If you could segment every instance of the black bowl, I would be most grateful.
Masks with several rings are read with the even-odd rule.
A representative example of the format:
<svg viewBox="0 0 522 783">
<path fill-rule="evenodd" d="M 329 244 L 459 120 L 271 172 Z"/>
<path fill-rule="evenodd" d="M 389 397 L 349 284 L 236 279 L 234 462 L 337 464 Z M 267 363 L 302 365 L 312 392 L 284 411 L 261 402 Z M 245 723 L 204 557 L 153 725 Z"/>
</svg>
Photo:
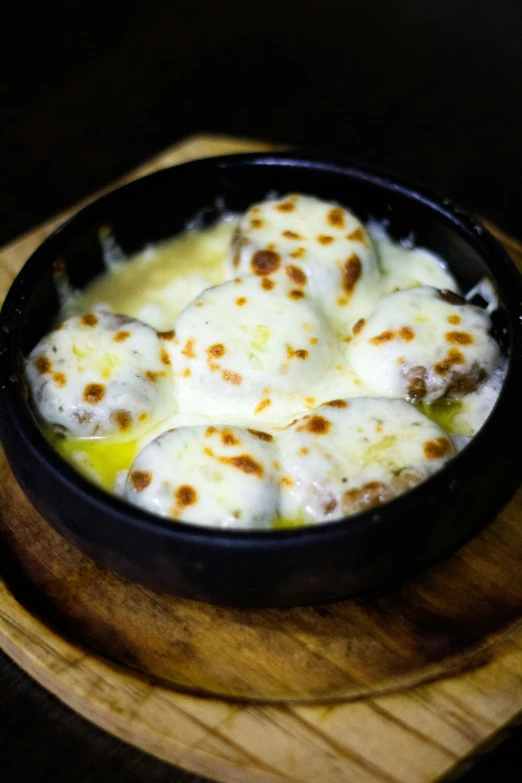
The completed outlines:
<svg viewBox="0 0 522 783">
<path fill-rule="evenodd" d="M 1 316 L 0 369 L 1 438 L 15 476 L 30 501 L 53 527 L 95 560 L 130 579 L 160 590 L 215 603 L 249 606 L 294 605 L 341 597 L 371 588 L 430 562 L 461 542 L 494 517 L 519 484 L 522 475 L 520 402 L 522 398 L 521 278 L 504 250 L 481 225 L 453 205 L 381 173 L 321 157 L 281 154 L 250 154 L 197 161 L 156 173 L 113 192 L 84 209 L 54 233 L 29 259 L 8 293 Z M 64 264 L 74 287 L 83 287 L 104 267 L 97 233 L 102 226 L 110 225 L 118 242 L 129 255 L 147 244 L 175 235 L 193 218 L 209 224 L 225 210 L 241 211 L 270 192 L 302 191 L 345 204 L 363 218 L 388 219 L 390 233 L 398 239 L 414 233 L 416 242 L 445 258 L 465 291 L 486 276 L 492 281 L 502 304 L 496 318 L 497 334 L 509 356 L 507 377 L 490 419 L 472 441 L 447 467 L 418 487 L 380 508 L 335 522 L 299 529 L 257 532 L 225 531 L 166 521 L 131 506 L 90 484 L 57 454 L 44 438 L 28 406 L 22 374 L 22 358 L 53 325 L 59 306 L 53 269 Z"/>
</svg>

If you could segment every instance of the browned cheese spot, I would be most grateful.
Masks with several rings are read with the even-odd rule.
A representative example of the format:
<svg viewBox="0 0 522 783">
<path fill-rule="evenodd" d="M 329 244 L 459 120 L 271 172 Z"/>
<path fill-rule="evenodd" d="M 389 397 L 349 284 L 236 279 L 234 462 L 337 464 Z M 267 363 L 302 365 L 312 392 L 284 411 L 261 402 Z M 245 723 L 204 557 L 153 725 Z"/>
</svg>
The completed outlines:
<svg viewBox="0 0 522 783">
<path fill-rule="evenodd" d="M 52 364 L 48 357 L 43 355 L 39 355 L 34 361 L 34 365 L 38 373 L 41 375 L 49 373 L 52 371 Z"/>
<path fill-rule="evenodd" d="M 269 398 L 265 398 L 258 403 L 254 411 L 255 415 L 260 413 L 267 407 L 271 405 L 271 401 Z"/>
<path fill-rule="evenodd" d="M 302 247 L 295 249 L 291 254 L 290 252 L 290 257 L 297 259 L 302 258 L 306 253 L 306 249 Z"/>
<path fill-rule="evenodd" d="M 362 267 L 360 259 L 356 254 L 353 254 L 345 261 L 343 275 L 343 287 L 345 292 L 350 295 L 353 293 L 354 289 L 362 274 Z"/>
<path fill-rule="evenodd" d="M 260 206 L 258 205 L 255 205 L 249 209 L 252 214 L 258 214 L 261 210 Z"/>
<path fill-rule="evenodd" d="M 387 330 L 373 337 L 369 341 L 369 343 L 375 345 L 380 345 L 384 343 L 388 342 L 394 339 L 396 335 L 395 331 L 391 330 Z"/>
<path fill-rule="evenodd" d="M 184 369 L 182 375 L 184 377 L 190 377 L 191 375 L 191 369 L 187 367 L 187 368 Z"/>
<path fill-rule="evenodd" d="M 261 440 L 266 442 L 270 442 L 273 440 L 273 436 L 270 434 L 263 431 L 260 431 L 255 429 L 247 428 L 247 431 L 253 435 Z"/>
<path fill-rule="evenodd" d="M 327 215 L 327 221 L 330 225 L 340 229 L 344 228 L 344 215 L 343 210 L 339 207 L 335 207 L 330 210 Z"/>
<path fill-rule="evenodd" d="M 149 486 L 152 480 L 152 474 L 150 471 L 140 470 L 135 470 L 130 473 L 130 480 L 133 487 L 137 492 L 141 492 Z"/>
<path fill-rule="evenodd" d="M 154 383 L 158 380 L 157 379 L 162 377 L 166 377 L 166 372 L 163 371 L 159 372 L 146 371 L 145 375 L 148 380 Z"/>
<path fill-rule="evenodd" d="M 158 332 L 158 337 L 161 339 L 169 341 L 173 340 L 175 336 L 175 331 L 173 330 L 168 330 L 170 331 L 166 331 Z"/>
<path fill-rule="evenodd" d="M 232 264 L 234 268 L 240 267 L 239 266 L 240 261 L 240 257 L 239 253 L 236 253 L 233 257 Z"/>
<path fill-rule="evenodd" d="M 345 400 L 341 399 L 335 399 L 328 402 L 324 403 L 325 405 L 341 409 L 344 409 L 348 407 L 348 403 Z"/>
<path fill-rule="evenodd" d="M 105 395 L 106 391 L 105 386 L 101 384 L 95 383 L 89 383 L 85 388 L 83 392 L 83 400 L 89 404 L 94 405 L 100 403 L 103 399 Z"/>
<path fill-rule="evenodd" d="M 98 318 L 92 313 L 86 313 L 81 316 L 81 323 L 85 326 L 91 327 L 95 326 L 98 322 Z"/>
<path fill-rule="evenodd" d="M 283 237 L 289 239 L 294 240 L 298 240 L 302 238 L 299 234 L 294 232 L 290 230 L 285 230 L 282 234 Z"/>
<path fill-rule="evenodd" d="M 415 366 L 409 370 L 406 376 L 408 383 L 408 396 L 411 401 L 415 401 L 423 399 L 427 393 L 427 389 L 428 373 L 425 367 L 421 366 Z"/>
<path fill-rule="evenodd" d="M 381 433 L 383 429 L 382 424 L 377 424 L 375 430 L 376 428 L 376 432 Z"/>
<path fill-rule="evenodd" d="M 399 330 L 399 335 L 401 339 L 407 342 L 409 342 L 413 340 L 415 336 L 415 333 L 410 327 L 407 326 L 403 327 Z"/>
<path fill-rule="evenodd" d="M 132 424 L 132 419 L 131 415 L 128 411 L 122 410 L 118 410 L 113 413 L 112 416 L 113 419 L 116 423 L 120 431 L 124 432 L 125 431 L 129 430 Z"/>
<path fill-rule="evenodd" d="M 224 428 L 221 432 L 221 440 L 223 444 L 227 446 L 240 445 L 241 441 L 235 437 L 234 433 L 228 428 Z"/>
<path fill-rule="evenodd" d="M 471 345 L 474 341 L 473 337 L 469 333 L 462 331 L 451 331 L 446 333 L 445 337 L 448 342 L 453 344 L 466 345 Z"/>
<path fill-rule="evenodd" d="M 304 428 L 310 432 L 317 435 L 321 435 L 326 434 L 329 430 L 331 426 L 331 422 L 327 419 L 323 417 L 318 415 L 314 415 L 309 418 Z M 298 431 L 302 430 L 300 427 Z"/>
<path fill-rule="evenodd" d="M 280 482 L 281 486 L 290 488 L 294 486 L 294 482 L 290 477 L 286 476 L 282 476 L 280 480 Z"/>
<path fill-rule="evenodd" d="M 53 374 L 53 379 L 57 386 L 61 388 L 62 388 L 66 385 L 67 381 L 66 375 L 61 372 L 57 372 Z"/>
<path fill-rule="evenodd" d="M 186 342 L 184 347 L 181 352 L 184 355 L 188 358 L 195 358 L 196 354 L 194 349 L 195 343 L 195 339 L 189 338 Z"/>
<path fill-rule="evenodd" d="M 352 329 L 353 334 L 356 335 L 360 333 L 364 327 L 366 323 L 366 321 L 364 318 L 360 318 L 354 325 Z"/>
<path fill-rule="evenodd" d="M 299 359 L 304 360 L 308 357 L 308 351 L 303 349 L 298 349 L 294 350 L 291 346 L 287 344 L 287 358 L 290 359 L 295 357 Z"/>
<path fill-rule="evenodd" d="M 259 250 L 254 253 L 251 262 L 252 271 L 259 276 L 265 276 L 273 273 L 279 268 L 281 261 L 279 254 L 272 250 Z"/>
<path fill-rule="evenodd" d="M 311 345 L 315 345 L 318 344 L 318 338 L 313 337 L 311 338 L 310 338 L 309 342 Z"/>
<path fill-rule="evenodd" d="M 275 287 L 276 283 L 272 280 L 268 278 L 263 278 L 261 282 L 261 285 L 264 290 L 271 290 Z"/>
<path fill-rule="evenodd" d="M 263 227 L 263 220 L 258 218 L 253 218 L 255 219 L 251 219 L 251 227 L 254 229 L 259 229 Z"/>
<path fill-rule="evenodd" d="M 424 454 L 427 459 L 439 459 L 450 453 L 451 449 L 450 441 L 444 437 L 440 437 L 433 440 L 426 441 L 423 445 L 423 450 Z"/>
<path fill-rule="evenodd" d="M 236 299 L 236 305 L 241 307 L 247 303 L 247 298 L 243 297 L 240 297 Z"/>
<path fill-rule="evenodd" d="M 247 474 L 255 475 L 259 478 L 262 478 L 264 474 L 263 467 L 250 456 L 251 455 L 243 454 L 238 456 L 228 458 L 222 457 L 218 457 L 219 461 L 225 464 L 229 464 Z"/>
<path fill-rule="evenodd" d="M 298 452 L 298 455 L 301 456 L 305 456 L 309 453 L 309 449 L 306 447 L 301 447 Z"/>
<path fill-rule="evenodd" d="M 290 281 L 294 284 L 300 286 L 304 286 L 307 282 L 307 277 L 304 271 L 299 267 L 292 265 L 290 265 L 285 268 L 285 272 Z"/>
<path fill-rule="evenodd" d="M 450 304 L 465 304 L 465 300 L 457 294 L 447 289 L 443 289 L 438 291 L 439 298 L 446 302 Z"/>
<path fill-rule="evenodd" d="M 297 300 L 301 299 L 305 297 L 305 293 L 302 291 L 295 289 L 294 289 L 289 292 L 288 297 L 292 299 Z"/>
<path fill-rule="evenodd" d="M 220 344 L 214 344 L 207 349 L 207 352 L 212 356 L 216 358 L 222 357 L 226 352 L 224 345 L 219 343 Z"/>
<path fill-rule="evenodd" d="M 240 278 L 235 278 L 233 282 L 234 282 L 235 285 L 238 285 L 243 284 L 243 280 Z"/>
<path fill-rule="evenodd" d="M 351 232 L 346 236 L 347 239 L 353 241 L 365 242 L 365 236 L 362 228 L 358 227 Z"/>
<path fill-rule="evenodd" d="M 160 359 L 163 364 L 167 366 L 171 365 L 171 360 L 169 355 L 167 351 L 163 348 L 162 348 L 160 352 Z"/>
<path fill-rule="evenodd" d="M 320 244 L 325 245 L 327 245 L 333 242 L 335 238 L 329 235 L 320 234 L 317 236 L 317 240 Z"/>
<path fill-rule="evenodd" d="M 337 506 L 337 501 L 333 498 L 328 501 L 327 501 L 323 507 L 323 512 L 324 514 L 328 514 L 335 510 Z"/>
<path fill-rule="evenodd" d="M 397 362 L 397 364 L 402 365 L 405 363 L 405 358 L 403 357 L 398 357 Z"/>
<path fill-rule="evenodd" d="M 448 315 L 447 320 L 450 324 L 455 325 L 456 325 L 460 324 L 461 320 L 460 316 L 456 315 Z"/>
<path fill-rule="evenodd" d="M 123 331 L 118 331 L 115 335 L 113 339 L 113 341 L 118 342 L 122 342 L 128 339 L 131 335 L 130 331 L 125 331 L 121 330 Z"/>
<path fill-rule="evenodd" d="M 450 349 L 446 358 L 434 366 L 435 371 L 440 375 L 444 376 L 448 374 L 454 366 L 466 363 L 465 362 L 465 358 L 461 352 L 457 349 Z"/>
<path fill-rule="evenodd" d="M 195 489 L 189 485 L 180 485 L 174 494 L 174 496 L 179 507 L 183 508 L 187 506 L 194 505 L 198 501 L 197 493 Z"/>
<path fill-rule="evenodd" d="M 339 297 L 337 300 L 337 301 L 338 306 L 346 306 L 348 303 L 348 299 L 345 297 Z"/>
<path fill-rule="evenodd" d="M 285 201 L 275 206 L 278 211 L 285 212 L 290 212 L 295 210 L 295 204 L 289 201 Z"/>
<path fill-rule="evenodd" d="M 224 381 L 233 385 L 241 385 L 242 381 L 242 377 L 239 373 L 228 370 L 224 369 L 226 370 L 222 370 L 221 376 Z"/>
<path fill-rule="evenodd" d="M 143 422 L 148 420 L 148 413 L 146 412 L 141 412 L 143 413 L 139 414 L 138 419 L 139 421 Z"/>
</svg>

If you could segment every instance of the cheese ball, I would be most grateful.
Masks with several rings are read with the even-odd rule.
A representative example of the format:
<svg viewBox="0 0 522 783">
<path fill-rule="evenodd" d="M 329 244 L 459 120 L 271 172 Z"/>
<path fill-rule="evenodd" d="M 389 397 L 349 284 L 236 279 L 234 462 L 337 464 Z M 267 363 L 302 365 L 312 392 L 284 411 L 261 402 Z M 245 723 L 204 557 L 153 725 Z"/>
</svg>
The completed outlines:
<svg viewBox="0 0 522 783">
<path fill-rule="evenodd" d="M 100 310 L 96 310 L 66 320 L 40 341 L 27 358 L 26 373 L 35 407 L 41 419 L 55 430 L 76 438 L 116 435 L 126 436 L 166 417 L 174 408 L 174 391 L 171 361 L 165 346 L 171 335 L 167 333 L 165 341 L 150 327 L 134 319 Z"/>
<path fill-rule="evenodd" d="M 279 489 L 272 436 L 265 432 L 224 426 L 187 426 L 167 431 L 149 444 L 136 458 L 128 474 L 124 495 L 131 503 L 158 515 L 197 524 L 226 528 L 270 528 L 277 512 Z"/>
<path fill-rule="evenodd" d="M 475 390 L 498 366 L 501 356 L 499 346 L 490 334 L 491 320 L 484 310 L 468 304 L 454 293 L 425 286 L 394 293 L 382 299 L 368 318 L 359 320 L 353 327 L 353 338 L 349 346 L 349 357 L 354 368 L 368 389 L 382 396 L 404 397 L 412 401 L 420 400 L 429 403 L 447 394 L 466 394 Z"/>
<path fill-rule="evenodd" d="M 301 288 L 290 289 L 264 277 L 249 275 L 206 290 L 182 313 L 175 325 L 176 337 L 172 345 L 172 358 L 175 371 L 179 406 L 180 410 L 196 410 L 210 414 L 231 414 L 254 417 L 280 397 L 306 389 L 322 379 L 330 365 L 330 334 L 324 319 Z"/>
<path fill-rule="evenodd" d="M 456 452 L 448 436 L 429 418 L 405 401 L 384 398 L 362 397 L 349 400 L 333 400 L 288 426 L 278 441 L 281 469 L 281 491 L 280 512 L 283 519 L 296 519 L 304 523 L 330 521 L 380 505 L 403 493 L 440 469 Z"/>
<path fill-rule="evenodd" d="M 350 212 L 334 203 L 299 194 L 292 194 L 281 199 L 265 201 L 254 205 L 246 212 L 239 225 L 232 246 L 231 262 L 234 274 L 272 274 L 282 266 L 298 268 L 305 275 L 311 291 L 331 320 L 342 322 L 351 318 L 361 309 L 365 309 L 377 299 L 381 276 L 378 263 L 371 240 L 362 223 Z"/>
</svg>

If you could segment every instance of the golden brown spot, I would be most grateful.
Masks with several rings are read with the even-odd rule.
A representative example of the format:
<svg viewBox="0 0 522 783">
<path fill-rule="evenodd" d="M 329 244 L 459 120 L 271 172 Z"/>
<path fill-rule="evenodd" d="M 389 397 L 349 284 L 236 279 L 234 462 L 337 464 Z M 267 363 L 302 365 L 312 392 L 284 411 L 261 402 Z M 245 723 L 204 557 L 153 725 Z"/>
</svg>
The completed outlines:
<svg viewBox="0 0 522 783">
<path fill-rule="evenodd" d="M 365 242 L 365 238 L 364 231 L 360 227 L 355 229 L 350 233 L 346 236 L 347 239 L 353 241 Z"/>
<path fill-rule="evenodd" d="M 81 316 L 81 323 L 85 326 L 93 327 L 94 326 L 98 323 L 98 318 L 92 313 L 86 313 Z"/>
<path fill-rule="evenodd" d="M 105 395 L 106 390 L 104 385 L 96 383 L 89 383 L 85 388 L 83 393 L 83 397 L 84 401 L 92 405 L 97 404 L 102 401 Z"/>
<path fill-rule="evenodd" d="M 161 339 L 169 341 L 174 339 L 175 335 L 175 331 L 174 330 L 170 330 L 168 331 L 158 332 L 158 337 Z"/>
<path fill-rule="evenodd" d="M 324 403 L 324 405 L 337 408 L 344 409 L 348 407 L 348 403 L 345 400 L 341 399 L 335 399 L 328 402 Z"/>
<path fill-rule="evenodd" d="M 362 491 L 358 488 L 354 488 L 346 491 L 343 495 L 343 500 L 346 505 L 350 505 L 358 501 L 362 495 Z"/>
<path fill-rule="evenodd" d="M 235 278 L 234 280 L 234 284 L 239 285 L 239 284 L 243 284 L 243 280 L 240 278 Z"/>
<path fill-rule="evenodd" d="M 247 303 L 247 298 L 243 297 L 240 297 L 236 299 L 236 305 L 241 307 Z"/>
<path fill-rule="evenodd" d="M 290 257 L 298 259 L 298 258 L 302 258 L 306 253 L 306 249 L 302 247 L 295 249 L 291 254 L 290 252 Z"/>
<path fill-rule="evenodd" d="M 195 339 L 189 338 L 186 342 L 184 347 L 181 352 L 184 355 L 188 358 L 195 358 L 196 354 L 194 349 L 195 343 Z"/>
<path fill-rule="evenodd" d="M 139 470 L 135 470 L 130 473 L 130 480 L 133 487 L 136 491 L 140 492 L 149 486 L 152 480 L 152 473 L 149 471 Z"/>
<path fill-rule="evenodd" d="M 335 509 L 337 505 L 337 501 L 333 498 L 328 501 L 325 504 L 323 508 L 323 512 L 324 514 L 328 514 L 335 510 Z"/>
<path fill-rule="evenodd" d="M 415 366 L 407 373 L 406 377 L 408 381 L 408 396 L 411 401 L 421 400 L 426 396 L 427 392 L 428 373 L 425 367 L 421 366 Z"/>
<path fill-rule="evenodd" d="M 255 218 L 251 220 L 251 227 L 255 229 L 258 229 L 263 227 L 263 220 L 258 218 Z"/>
<path fill-rule="evenodd" d="M 258 214 L 261 210 L 260 206 L 258 205 L 256 205 L 250 208 L 250 212 L 254 214 Z"/>
<path fill-rule="evenodd" d="M 261 282 L 261 285 L 264 290 L 271 290 L 275 287 L 276 283 L 272 280 L 268 278 L 263 278 Z"/>
<path fill-rule="evenodd" d="M 456 325 L 460 324 L 461 320 L 460 316 L 456 315 L 451 315 L 447 317 L 447 321 L 452 325 Z"/>
<path fill-rule="evenodd" d="M 263 441 L 269 442 L 273 440 L 273 436 L 270 434 L 263 431 L 261 431 L 254 429 L 247 428 L 248 433 L 249 432 L 256 437 Z"/>
<path fill-rule="evenodd" d="M 171 364 L 171 360 L 169 355 L 167 351 L 163 348 L 162 348 L 160 352 L 160 359 L 163 364 L 167 366 Z"/>
<path fill-rule="evenodd" d="M 285 238 L 294 240 L 298 240 L 302 238 L 299 234 L 289 230 L 284 230 L 286 231 L 282 232 L 282 236 Z"/>
<path fill-rule="evenodd" d="M 191 375 L 191 369 L 187 367 L 187 368 L 184 369 L 182 375 L 184 377 L 190 377 Z"/>
<path fill-rule="evenodd" d="M 229 446 L 236 445 L 240 444 L 240 440 L 236 438 L 231 430 L 227 428 L 223 428 L 221 432 L 221 440 L 224 445 Z"/>
<path fill-rule="evenodd" d="M 289 488 L 294 486 L 294 482 L 293 481 L 290 477 L 286 476 L 282 476 L 280 480 L 280 484 L 285 487 L 289 487 Z"/>
<path fill-rule="evenodd" d="M 319 435 L 326 434 L 329 430 L 331 426 L 331 422 L 325 418 L 318 415 L 314 415 L 309 418 L 305 426 L 305 429 L 314 434 Z"/>
<path fill-rule="evenodd" d="M 39 355 L 34 361 L 34 365 L 37 371 L 40 375 L 50 373 L 52 369 L 52 364 L 48 357 L 43 355 Z"/>
<path fill-rule="evenodd" d="M 129 412 L 122 410 L 118 410 L 120 411 L 115 411 L 112 415 L 113 420 L 115 421 L 120 431 L 127 431 L 131 426 L 132 422 L 132 418 Z"/>
<path fill-rule="evenodd" d="M 258 403 L 254 411 L 255 415 L 261 413 L 264 409 L 270 405 L 271 405 L 271 401 L 269 398 L 265 398 Z"/>
<path fill-rule="evenodd" d="M 427 459 L 439 459 L 450 453 L 451 449 L 450 441 L 444 437 L 440 437 L 433 440 L 427 441 L 423 445 L 423 450 L 424 454 Z"/>
<path fill-rule="evenodd" d="M 242 381 L 242 377 L 239 373 L 228 370 L 222 370 L 221 374 L 222 378 L 225 382 L 230 383 L 234 385 L 241 385 Z"/>
<path fill-rule="evenodd" d="M 128 331 L 118 331 L 115 335 L 113 339 L 116 342 L 122 342 L 128 339 L 131 335 L 132 334 Z"/>
<path fill-rule="evenodd" d="M 138 420 L 142 422 L 146 421 L 148 420 L 148 416 L 147 412 L 143 412 L 138 416 Z"/>
<path fill-rule="evenodd" d="M 383 429 L 382 424 L 377 424 L 375 430 L 376 428 L 376 432 L 381 433 Z"/>
<path fill-rule="evenodd" d="M 237 456 L 228 458 L 220 457 L 218 461 L 229 464 L 247 474 L 256 475 L 260 478 L 262 478 L 264 474 L 262 466 L 253 459 L 250 455 L 244 454 Z"/>
<path fill-rule="evenodd" d="M 453 366 L 459 365 L 465 363 L 465 358 L 461 352 L 457 349 L 450 349 L 446 358 L 434 366 L 435 371 L 439 374 L 443 376 L 449 373 Z"/>
<path fill-rule="evenodd" d="M 251 262 L 251 267 L 254 274 L 261 276 L 265 276 L 274 272 L 279 268 L 281 261 L 279 254 L 271 250 L 259 250 L 254 253 Z"/>
<path fill-rule="evenodd" d="M 292 265 L 290 265 L 285 268 L 285 272 L 290 281 L 296 285 L 301 286 L 305 285 L 307 281 L 307 277 L 304 271 L 299 267 Z"/>
<path fill-rule="evenodd" d="M 289 292 L 288 297 L 292 299 L 297 300 L 301 299 L 305 297 L 305 293 L 302 291 L 295 289 L 294 289 Z"/>
<path fill-rule="evenodd" d="M 314 345 L 318 344 L 318 338 L 313 337 L 309 339 L 310 344 Z"/>
<path fill-rule="evenodd" d="M 329 224 L 337 228 L 343 229 L 344 225 L 344 215 L 343 210 L 339 207 L 335 207 L 330 210 L 327 215 L 327 220 Z"/>
<path fill-rule="evenodd" d="M 323 245 L 327 245 L 333 242 L 335 238 L 329 235 L 319 234 L 317 237 L 317 241 Z"/>
<path fill-rule="evenodd" d="M 397 364 L 402 365 L 405 363 L 405 358 L 403 357 L 399 357 L 397 360 Z"/>
<path fill-rule="evenodd" d="M 338 307 L 339 306 L 344 306 L 348 304 L 348 299 L 344 297 L 339 297 L 337 300 Z"/>
<path fill-rule="evenodd" d="M 406 326 L 407 327 L 402 327 L 399 331 L 399 335 L 401 339 L 407 342 L 409 342 L 413 340 L 415 336 L 414 332 L 410 327 Z"/>
<path fill-rule="evenodd" d="M 354 335 L 355 334 L 356 335 L 360 333 L 364 327 L 366 323 L 366 321 L 364 318 L 360 318 L 354 325 L 352 329 Z"/>
<path fill-rule="evenodd" d="M 396 335 L 395 331 L 391 330 L 386 330 L 370 339 L 368 343 L 375 345 L 380 345 L 384 343 L 388 342 L 394 339 Z"/>
<path fill-rule="evenodd" d="M 205 433 L 206 437 L 210 437 L 211 436 L 217 432 L 217 429 L 213 426 L 208 426 Z"/>
<path fill-rule="evenodd" d="M 56 384 L 61 388 L 62 388 L 66 385 L 67 381 L 66 375 L 61 372 L 57 372 L 53 374 L 53 379 Z"/>
<path fill-rule="evenodd" d="M 291 202 L 287 201 L 281 203 L 276 206 L 276 209 L 283 212 L 290 212 L 294 210 L 295 210 L 295 206 L 296 205 Z"/>
<path fill-rule="evenodd" d="M 226 350 L 223 344 L 214 344 L 208 348 L 207 351 L 210 355 L 216 358 L 222 357 L 226 352 Z"/>
<path fill-rule="evenodd" d="M 473 337 L 469 333 L 462 331 L 451 331 L 447 332 L 445 336 L 447 341 L 454 344 L 465 345 L 471 345 L 474 341 Z"/>
<path fill-rule="evenodd" d="M 145 375 L 148 380 L 154 383 L 156 382 L 158 378 L 165 377 L 166 377 L 166 372 L 163 371 L 159 372 L 146 371 Z"/>
<path fill-rule="evenodd" d="M 354 253 L 345 261 L 343 275 L 343 287 L 346 293 L 351 295 L 353 292 L 358 281 L 361 277 L 362 273 L 362 266 L 359 257 Z"/>
<path fill-rule="evenodd" d="M 197 493 L 195 489 L 189 485 L 180 485 L 176 491 L 174 496 L 179 507 L 183 508 L 197 503 Z"/>
<path fill-rule="evenodd" d="M 300 456 L 304 456 L 308 454 L 309 453 L 309 449 L 306 447 L 301 447 L 298 452 L 299 457 Z"/>
<path fill-rule="evenodd" d="M 287 358 L 290 359 L 295 357 L 301 360 L 305 360 L 308 356 L 308 351 L 303 349 L 295 349 L 297 350 L 292 349 L 290 345 L 287 344 Z"/>
</svg>

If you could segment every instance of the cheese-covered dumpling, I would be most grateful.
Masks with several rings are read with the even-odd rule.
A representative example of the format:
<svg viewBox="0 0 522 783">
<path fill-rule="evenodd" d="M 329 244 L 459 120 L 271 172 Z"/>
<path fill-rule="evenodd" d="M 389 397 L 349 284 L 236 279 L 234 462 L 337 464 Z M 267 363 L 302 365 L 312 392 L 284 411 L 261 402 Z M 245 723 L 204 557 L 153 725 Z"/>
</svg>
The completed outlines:
<svg viewBox="0 0 522 783">
<path fill-rule="evenodd" d="M 491 322 L 485 310 L 468 304 L 451 292 L 424 286 L 394 293 L 382 299 L 367 320 L 362 319 L 353 326 L 354 335 L 349 348 L 349 357 L 355 370 L 367 387 L 376 394 L 431 402 L 447 393 L 465 394 L 474 390 L 478 384 L 492 373 L 500 361 L 500 348 L 490 334 Z"/>
<path fill-rule="evenodd" d="M 197 410 L 211 414 L 231 413 L 253 417 L 271 405 L 277 397 L 306 389 L 322 379 L 330 366 L 329 331 L 323 319 L 306 294 L 297 288 L 290 288 L 263 277 L 248 275 L 206 290 L 182 313 L 175 325 L 176 337 L 171 347 L 180 410 Z"/>
<path fill-rule="evenodd" d="M 66 320 L 38 343 L 27 359 L 26 372 L 35 406 L 41 418 L 55 430 L 78 438 L 130 433 L 166 416 L 174 410 L 174 391 L 171 361 L 165 346 L 173 334 L 165 334 L 163 339 L 150 327 L 134 319 L 99 310 Z"/>
<path fill-rule="evenodd" d="M 232 266 L 236 274 L 272 274 L 282 267 L 296 267 L 304 272 L 310 289 L 330 317 L 338 321 L 349 320 L 354 313 L 376 301 L 381 277 L 377 260 L 370 238 L 363 225 L 351 212 L 336 204 L 305 195 L 293 194 L 277 200 L 268 200 L 252 206 L 245 214 L 238 227 L 232 249 Z"/>
<path fill-rule="evenodd" d="M 444 430 L 406 401 L 367 397 L 348 400 L 334 400 L 291 424 L 278 440 L 282 476 L 280 511 L 282 517 L 307 522 L 329 521 L 379 505 L 397 496 L 439 470 L 456 452 Z"/>
<path fill-rule="evenodd" d="M 159 515 L 198 524 L 227 528 L 270 528 L 277 512 L 279 489 L 272 436 L 262 431 L 223 426 L 187 426 L 168 431 L 154 440 L 138 455 L 129 472 L 125 489 L 125 497 L 134 504 Z"/>
</svg>

